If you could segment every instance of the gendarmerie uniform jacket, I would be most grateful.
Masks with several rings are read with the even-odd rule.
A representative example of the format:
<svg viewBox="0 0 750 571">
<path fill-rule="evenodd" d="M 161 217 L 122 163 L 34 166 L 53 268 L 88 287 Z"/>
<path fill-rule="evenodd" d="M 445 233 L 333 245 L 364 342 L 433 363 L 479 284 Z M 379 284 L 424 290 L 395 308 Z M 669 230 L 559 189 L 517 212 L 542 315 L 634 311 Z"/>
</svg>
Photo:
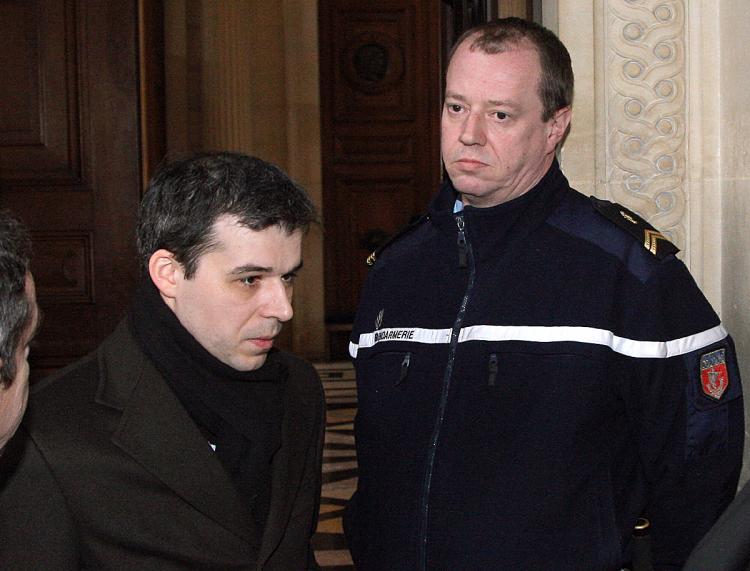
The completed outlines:
<svg viewBox="0 0 750 571">
<path fill-rule="evenodd" d="M 0 466 L 0 569 L 21 570 L 110 569 L 208 570 L 257 569 L 282 571 L 316 569 L 310 541 L 316 522 L 319 497 L 324 405 L 321 383 L 311 365 L 287 353 L 281 354 L 288 368 L 281 446 L 272 463 L 272 495 L 266 527 L 261 543 L 252 540 L 254 519 L 204 437 L 123 323 L 96 352 L 39 385 L 31 395 L 29 409 L 20 433 L 9 445 Z"/>
<path fill-rule="evenodd" d="M 347 510 L 347 534 L 358 570 L 619 570 L 629 559 L 629 541 L 637 516 L 649 517 L 656 569 L 677 569 L 735 494 L 743 448 L 743 403 L 733 343 L 669 242 L 630 211 L 608 202 L 587 198 L 571 189 L 555 162 L 540 183 L 517 203 L 453 213 L 456 191 L 447 183 L 432 204 L 428 214 L 381 251 L 367 279 L 349 347 L 356 367 L 359 405 L 355 431 L 359 468 L 358 489 Z M 508 208 L 523 208 L 517 218 L 507 216 Z"/>
</svg>

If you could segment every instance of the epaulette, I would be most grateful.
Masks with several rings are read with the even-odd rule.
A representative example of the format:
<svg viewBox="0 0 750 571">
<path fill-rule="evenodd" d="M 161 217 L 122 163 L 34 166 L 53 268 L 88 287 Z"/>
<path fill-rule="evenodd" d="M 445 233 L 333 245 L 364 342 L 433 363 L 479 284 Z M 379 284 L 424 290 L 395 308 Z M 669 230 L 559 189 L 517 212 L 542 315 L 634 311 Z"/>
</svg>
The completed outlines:
<svg viewBox="0 0 750 571">
<path fill-rule="evenodd" d="M 366 265 L 370 267 L 374 265 L 381 253 L 388 247 L 397 240 L 412 230 L 421 223 L 425 216 L 423 215 L 419 215 L 413 217 L 409 223 L 400 229 L 372 252 L 366 259 Z"/>
<path fill-rule="evenodd" d="M 647 250 L 660 259 L 678 252 L 680 250 L 662 234 L 641 217 L 622 205 L 590 196 L 591 201 L 595 209 L 601 214 L 639 240 Z"/>
</svg>

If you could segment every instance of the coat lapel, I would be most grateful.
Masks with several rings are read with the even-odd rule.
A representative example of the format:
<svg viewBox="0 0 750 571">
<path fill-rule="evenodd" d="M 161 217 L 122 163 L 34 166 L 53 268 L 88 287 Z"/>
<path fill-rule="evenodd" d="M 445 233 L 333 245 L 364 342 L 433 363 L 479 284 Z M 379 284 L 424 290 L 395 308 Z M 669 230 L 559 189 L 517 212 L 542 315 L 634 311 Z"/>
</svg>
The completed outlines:
<svg viewBox="0 0 750 571">
<path fill-rule="evenodd" d="M 100 403 L 123 410 L 120 424 L 112 436 L 112 442 L 193 507 L 245 541 L 252 543 L 259 534 L 255 532 L 255 522 L 232 482 L 198 428 L 153 366 L 141 351 L 123 322 L 100 350 L 101 383 L 97 399 Z"/>
<path fill-rule="evenodd" d="M 314 423 L 313 417 L 314 405 L 301 399 L 295 388 L 295 381 L 290 375 L 287 386 L 282 431 L 282 446 L 274 458 L 272 466 L 272 493 L 270 509 L 259 557 L 259 569 L 272 554 L 281 541 L 286 530 L 297 493 L 300 489 L 300 481 L 303 476 L 307 462 L 306 456 L 310 449 L 310 439 L 315 437 L 312 427 Z"/>
</svg>

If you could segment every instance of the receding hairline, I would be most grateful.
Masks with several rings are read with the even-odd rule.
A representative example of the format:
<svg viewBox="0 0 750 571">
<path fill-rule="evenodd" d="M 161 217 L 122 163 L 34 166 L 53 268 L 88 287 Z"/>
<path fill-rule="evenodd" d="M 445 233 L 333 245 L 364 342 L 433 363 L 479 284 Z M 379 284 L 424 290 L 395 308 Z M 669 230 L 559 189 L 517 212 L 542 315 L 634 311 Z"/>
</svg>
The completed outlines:
<svg viewBox="0 0 750 571">
<path fill-rule="evenodd" d="M 501 41 L 495 40 L 493 44 L 489 40 L 483 41 L 484 36 L 482 31 L 476 31 L 466 37 L 452 49 L 448 62 L 449 67 L 458 51 L 466 46 L 469 52 L 478 52 L 490 55 L 494 55 L 514 51 L 523 51 L 530 50 L 536 53 L 538 65 L 541 71 L 541 53 L 537 44 L 530 38 L 526 36 L 512 37 L 506 38 Z"/>
<path fill-rule="evenodd" d="M 309 230 L 309 224 L 304 226 L 299 226 L 292 228 L 282 223 L 275 223 L 269 224 L 261 228 L 255 228 L 243 222 L 241 217 L 230 212 L 225 212 L 216 217 L 212 223 L 206 235 L 205 246 L 201 249 L 200 253 L 195 260 L 195 268 L 197 269 L 202 257 L 207 254 L 214 252 L 219 252 L 224 250 L 224 242 L 217 235 L 217 225 L 221 222 L 226 221 L 228 226 L 233 226 L 253 232 L 259 233 L 272 228 L 277 228 L 284 236 L 290 237 L 298 233 L 302 239 Z M 301 260 L 296 269 L 301 269 L 302 263 Z"/>
</svg>

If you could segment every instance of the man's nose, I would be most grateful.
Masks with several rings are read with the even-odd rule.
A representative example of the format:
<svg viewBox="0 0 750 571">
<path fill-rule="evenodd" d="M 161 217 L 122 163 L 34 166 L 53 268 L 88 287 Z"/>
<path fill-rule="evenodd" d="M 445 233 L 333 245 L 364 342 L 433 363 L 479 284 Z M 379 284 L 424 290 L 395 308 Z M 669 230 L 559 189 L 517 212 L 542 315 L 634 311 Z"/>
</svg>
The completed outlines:
<svg viewBox="0 0 750 571">
<path fill-rule="evenodd" d="M 484 145 L 486 141 L 484 119 L 479 113 L 469 113 L 464 121 L 459 139 L 464 145 Z"/>
<path fill-rule="evenodd" d="M 274 318 L 281 322 L 289 321 L 293 315 L 293 310 L 291 302 L 292 298 L 292 290 L 291 286 L 280 280 L 272 280 L 267 286 L 263 308 L 263 317 Z"/>
</svg>

